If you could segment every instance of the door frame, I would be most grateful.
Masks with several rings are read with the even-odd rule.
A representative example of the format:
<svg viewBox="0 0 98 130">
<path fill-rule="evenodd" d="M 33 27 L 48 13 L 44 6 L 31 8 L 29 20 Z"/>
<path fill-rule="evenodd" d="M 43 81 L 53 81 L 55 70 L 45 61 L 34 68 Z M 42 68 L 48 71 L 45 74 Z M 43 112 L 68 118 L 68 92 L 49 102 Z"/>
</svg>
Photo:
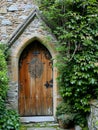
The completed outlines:
<svg viewBox="0 0 98 130">
<path fill-rule="evenodd" d="M 60 97 L 59 96 L 57 89 L 57 80 L 56 82 L 57 75 L 58 71 L 57 73 L 57 69 L 54 65 L 56 62 L 55 58 L 57 54 L 55 47 L 55 43 L 50 42 L 53 41 L 48 39 L 50 38 L 45 37 L 42 35 L 35 34 L 32 36 L 28 36 L 24 39 L 23 39 L 21 43 L 17 45 L 18 44 L 13 44 L 10 49 L 11 53 L 10 58 L 10 62 L 11 68 L 10 66 L 9 71 L 11 71 L 10 80 L 11 81 L 15 82 L 17 87 L 16 89 L 17 93 L 17 97 L 15 102 L 16 102 L 14 107 L 13 103 L 12 103 L 14 110 L 15 108 L 18 112 L 18 88 L 19 84 L 18 86 L 19 82 L 19 69 L 18 64 L 19 66 L 19 60 L 20 56 L 23 51 L 27 46 L 28 45 L 35 40 L 39 41 L 42 44 L 47 48 L 51 55 L 53 60 L 53 115 L 55 118 L 56 114 L 56 108 Z"/>
</svg>

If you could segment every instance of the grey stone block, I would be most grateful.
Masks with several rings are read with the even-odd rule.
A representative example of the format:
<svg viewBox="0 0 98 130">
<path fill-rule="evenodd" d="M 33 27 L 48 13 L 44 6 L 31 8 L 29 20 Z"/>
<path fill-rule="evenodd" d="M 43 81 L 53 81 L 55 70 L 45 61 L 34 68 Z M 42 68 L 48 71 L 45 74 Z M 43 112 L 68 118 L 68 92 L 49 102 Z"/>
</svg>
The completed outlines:
<svg viewBox="0 0 98 130">
<path fill-rule="evenodd" d="M 22 19 L 26 19 L 28 17 L 25 15 L 23 15 L 18 18 Z"/>
<path fill-rule="evenodd" d="M 25 11 L 26 10 L 33 8 L 33 5 L 29 4 L 28 4 L 26 5 L 25 5 L 24 9 L 25 7 Z"/>
<path fill-rule="evenodd" d="M 0 8 L 0 13 L 3 14 L 7 13 L 7 9 L 6 6 Z"/>
<path fill-rule="evenodd" d="M 75 126 L 75 130 L 81 130 L 83 129 L 79 126 Z"/>
<path fill-rule="evenodd" d="M 0 19 L 3 19 L 4 17 L 5 16 L 1 16 L 0 14 Z"/>
<path fill-rule="evenodd" d="M 7 0 L 7 2 L 12 2 L 14 0 Z"/>
<path fill-rule="evenodd" d="M 8 9 L 8 11 L 18 11 L 18 7 L 15 5 L 11 5 Z"/>
<path fill-rule="evenodd" d="M 1 24 L 4 25 L 12 25 L 12 22 L 11 21 L 7 19 L 3 19 Z"/>
</svg>

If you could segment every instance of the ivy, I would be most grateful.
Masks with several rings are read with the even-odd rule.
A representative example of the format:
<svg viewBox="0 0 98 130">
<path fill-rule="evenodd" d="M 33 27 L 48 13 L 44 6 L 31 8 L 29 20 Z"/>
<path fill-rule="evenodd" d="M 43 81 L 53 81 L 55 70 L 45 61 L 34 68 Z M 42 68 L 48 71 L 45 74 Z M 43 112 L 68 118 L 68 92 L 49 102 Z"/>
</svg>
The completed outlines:
<svg viewBox="0 0 98 130">
<path fill-rule="evenodd" d="M 59 53 L 57 57 L 57 61 L 58 61 L 56 65 L 57 66 L 59 71 L 58 82 L 58 87 L 59 85 L 61 95 L 65 102 L 69 102 L 73 109 L 73 112 L 77 112 L 78 114 L 75 119 L 76 124 L 82 125 L 82 126 L 86 124 L 86 118 L 90 111 L 90 100 L 98 98 L 98 64 L 97 66 L 98 60 L 98 1 L 96 0 L 55 0 L 51 1 L 47 0 L 39 0 L 41 1 L 40 8 L 42 10 L 43 14 L 48 20 L 51 23 L 53 31 L 58 40 L 57 48 L 56 48 Z"/>
<path fill-rule="evenodd" d="M 0 130 L 19 130 L 19 118 L 17 112 L 16 112 L 13 110 L 8 110 L 6 107 L 6 99 L 8 88 L 8 81 L 9 83 L 8 76 L 7 66 L 6 59 L 7 58 L 4 54 L 5 46 L 2 44 L 0 44 Z"/>
</svg>

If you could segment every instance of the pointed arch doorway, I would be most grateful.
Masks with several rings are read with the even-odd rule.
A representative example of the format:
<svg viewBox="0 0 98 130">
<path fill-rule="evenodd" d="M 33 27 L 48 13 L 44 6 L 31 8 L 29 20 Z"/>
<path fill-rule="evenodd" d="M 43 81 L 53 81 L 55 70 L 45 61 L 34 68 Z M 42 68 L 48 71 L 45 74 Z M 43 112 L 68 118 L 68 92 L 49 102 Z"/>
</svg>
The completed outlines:
<svg viewBox="0 0 98 130">
<path fill-rule="evenodd" d="M 19 109 L 19 114 L 22 116 L 52 116 L 53 114 L 53 76 L 52 61 L 52 57 L 50 53 L 46 47 L 36 40 L 35 40 L 26 47 L 22 52 L 19 59 L 19 99 L 18 103 Z"/>
</svg>

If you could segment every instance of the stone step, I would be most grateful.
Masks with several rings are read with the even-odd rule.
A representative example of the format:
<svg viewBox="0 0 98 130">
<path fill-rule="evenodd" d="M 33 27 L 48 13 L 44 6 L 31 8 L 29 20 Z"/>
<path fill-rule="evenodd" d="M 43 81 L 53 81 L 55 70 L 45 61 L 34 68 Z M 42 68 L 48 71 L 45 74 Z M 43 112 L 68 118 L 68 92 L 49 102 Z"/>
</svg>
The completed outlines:
<svg viewBox="0 0 98 130">
<path fill-rule="evenodd" d="M 32 117 L 20 117 L 20 122 L 30 123 L 31 122 L 47 122 L 51 121 L 51 122 L 55 121 L 54 117 L 52 116 L 34 116 Z"/>
<path fill-rule="evenodd" d="M 47 128 L 29 128 L 26 130 L 56 130 L 56 128 L 49 128 L 45 127 Z"/>
</svg>

